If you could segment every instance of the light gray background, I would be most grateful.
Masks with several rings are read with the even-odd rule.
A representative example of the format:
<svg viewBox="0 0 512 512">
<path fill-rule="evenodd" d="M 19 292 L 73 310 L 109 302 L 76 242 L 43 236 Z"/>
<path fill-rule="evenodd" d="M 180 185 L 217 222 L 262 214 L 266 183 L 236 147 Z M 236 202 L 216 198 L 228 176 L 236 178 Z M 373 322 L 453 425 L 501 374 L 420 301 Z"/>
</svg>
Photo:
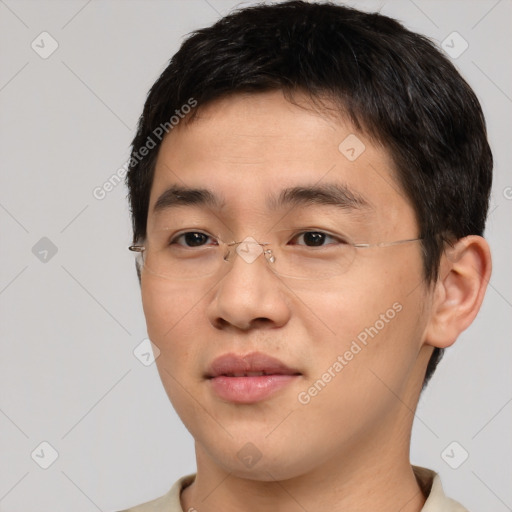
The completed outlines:
<svg viewBox="0 0 512 512">
<path fill-rule="evenodd" d="M 146 335 L 132 255 L 126 249 L 131 237 L 125 186 L 121 184 L 99 201 L 92 191 L 110 178 L 127 160 L 131 140 L 147 91 L 188 32 L 212 23 L 236 5 L 253 4 L 228 0 L 104 1 L 0 0 L 0 224 L 2 232 L 0 278 L 0 510 L 4 512 L 117 510 L 164 494 L 178 477 L 195 470 L 193 442 L 173 410 L 163 390 L 154 364 L 146 367 L 132 353 Z M 472 510 L 512 511 L 512 489 L 510 478 L 512 407 L 510 321 L 512 315 L 511 246 L 512 175 L 510 146 L 512 95 L 510 64 L 512 1 L 354 0 L 348 4 L 390 15 L 441 43 L 452 32 L 457 30 L 470 46 L 455 62 L 482 101 L 496 163 L 492 203 L 486 234 L 494 253 L 494 272 L 480 316 L 448 352 L 419 405 L 413 436 L 411 456 L 413 463 L 433 468 L 440 473 L 446 490 Z M 440 455 L 453 440 L 460 444 L 449 454 L 456 459 L 466 449 L 470 457 L 457 469 L 452 469 Z M 31 48 L 32 41 L 48 50 L 51 42 L 39 35 L 46 30 L 60 47 L 45 60 Z M 51 454 L 40 442 L 51 443 L 59 457 L 48 469 L 42 469 L 31 456 L 42 464 Z M 40 238 L 47 237 L 57 247 L 56 255 L 41 253 Z"/>
</svg>

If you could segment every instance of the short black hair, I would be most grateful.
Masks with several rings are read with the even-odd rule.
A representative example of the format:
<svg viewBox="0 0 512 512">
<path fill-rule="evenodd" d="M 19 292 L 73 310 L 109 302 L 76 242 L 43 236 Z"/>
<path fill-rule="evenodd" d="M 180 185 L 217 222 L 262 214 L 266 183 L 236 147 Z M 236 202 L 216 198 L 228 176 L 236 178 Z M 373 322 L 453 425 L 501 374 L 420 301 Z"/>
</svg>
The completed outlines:
<svg viewBox="0 0 512 512">
<path fill-rule="evenodd" d="M 357 130 L 384 146 L 392 157 L 399 182 L 414 208 L 423 242 L 424 278 L 429 285 L 437 281 L 440 259 L 446 243 L 470 235 L 483 235 L 491 190 L 493 158 L 487 139 L 485 120 L 478 100 L 471 88 L 448 59 L 428 38 L 408 30 L 396 20 L 377 13 L 368 13 L 329 2 L 308 2 L 296 0 L 279 3 L 254 5 L 234 11 L 211 26 L 196 31 L 189 35 L 149 92 L 133 141 L 127 176 L 132 217 L 134 244 L 145 238 L 150 192 L 158 150 L 163 139 L 154 135 L 173 127 L 171 120 L 192 97 L 199 107 L 234 93 L 281 90 L 289 101 L 293 101 L 294 93 L 306 93 L 316 104 L 335 105 L 339 115 L 348 118 Z M 443 349 L 435 348 L 428 364 L 423 386 L 427 384 L 443 354 Z M 152 139 L 151 149 L 143 159 L 138 152 Z M 193 120 L 195 109 L 188 117 Z"/>
</svg>

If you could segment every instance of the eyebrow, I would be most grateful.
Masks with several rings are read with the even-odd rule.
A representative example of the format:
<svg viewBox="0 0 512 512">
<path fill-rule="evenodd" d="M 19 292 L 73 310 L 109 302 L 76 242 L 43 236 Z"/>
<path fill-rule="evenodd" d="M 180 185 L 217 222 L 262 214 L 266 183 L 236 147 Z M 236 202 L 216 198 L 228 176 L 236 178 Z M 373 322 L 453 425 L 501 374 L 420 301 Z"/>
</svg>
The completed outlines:
<svg viewBox="0 0 512 512">
<path fill-rule="evenodd" d="M 298 186 L 287 188 L 282 190 L 277 198 L 272 196 L 267 199 L 267 203 L 268 207 L 274 210 L 284 207 L 289 207 L 307 206 L 313 204 L 335 206 L 347 210 L 368 210 L 372 209 L 371 203 L 359 194 L 349 189 L 346 185 L 337 183 L 327 183 L 323 184 L 306 186 Z"/>
<path fill-rule="evenodd" d="M 345 184 L 331 183 L 324 184 L 297 186 L 287 188 L 282 190 L 277 197 L 273 195 L 267 197 L 266 206 L 273 211 L 285 207 L 294 207 L 316 205 L 325 205 L 334 206 L 346 210 L 370 210 L 374 207 L 367 199 L 351 190 Z M 195 188 L 173 185 L 167 189 L 160 195 L 153 208 L 154 214 L 179 206 L 204 206 L 219 210 L 226 204 L 225 199 L 204 188 Z"/>
<path fill-rule="evenodd" d="M 194 205 L 201 206 L 208 206 L 220 210 L 225 203 L 225 201 L 207 189 L 201 188 L 192 188 L 174 185 L 167 189 L 160 195 L 153 208 L 153 212 L 156 213 L 175 207 L 182 206 L 190 206 Z"/>
</svg>

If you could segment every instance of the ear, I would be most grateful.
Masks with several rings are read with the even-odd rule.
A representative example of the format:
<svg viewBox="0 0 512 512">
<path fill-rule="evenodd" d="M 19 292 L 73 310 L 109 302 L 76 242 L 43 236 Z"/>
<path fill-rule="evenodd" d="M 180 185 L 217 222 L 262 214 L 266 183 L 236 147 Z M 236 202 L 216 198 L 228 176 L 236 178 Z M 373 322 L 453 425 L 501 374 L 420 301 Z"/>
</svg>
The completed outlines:
<svg viewBox="0 0 512 512">
<path fill-rule="evenodd" d="M 458 337 L 472 322 L 480 309 L 491 273 L 492 264 L 489 246 L 485 239 L 479 236 L 468 236 L 457 241 L 453 247 L 448 247 L 442 255 L 438 280 L 434 287 L 430 317 L 425 332 L 424 343 L 439 348 L 445 348 L 452 345 Z"/>
</svg>

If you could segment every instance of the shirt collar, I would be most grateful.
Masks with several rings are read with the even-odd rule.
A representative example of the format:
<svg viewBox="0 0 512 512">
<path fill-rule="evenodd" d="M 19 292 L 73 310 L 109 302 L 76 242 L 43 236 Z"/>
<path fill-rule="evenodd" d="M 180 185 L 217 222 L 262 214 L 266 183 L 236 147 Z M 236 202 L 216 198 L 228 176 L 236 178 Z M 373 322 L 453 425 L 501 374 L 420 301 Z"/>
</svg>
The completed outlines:
<svg viewBox="0 0 512 512">
<path fill-rule="evenodd" d="M 439 476 L 437 473 L 429 469 L 417 466 L 412 466 L 415 476 L 422 491 L 427 498 L 421 512 L 469 512 L 462 505 L 451 499 L 446 496 Z"/>
</svg>

